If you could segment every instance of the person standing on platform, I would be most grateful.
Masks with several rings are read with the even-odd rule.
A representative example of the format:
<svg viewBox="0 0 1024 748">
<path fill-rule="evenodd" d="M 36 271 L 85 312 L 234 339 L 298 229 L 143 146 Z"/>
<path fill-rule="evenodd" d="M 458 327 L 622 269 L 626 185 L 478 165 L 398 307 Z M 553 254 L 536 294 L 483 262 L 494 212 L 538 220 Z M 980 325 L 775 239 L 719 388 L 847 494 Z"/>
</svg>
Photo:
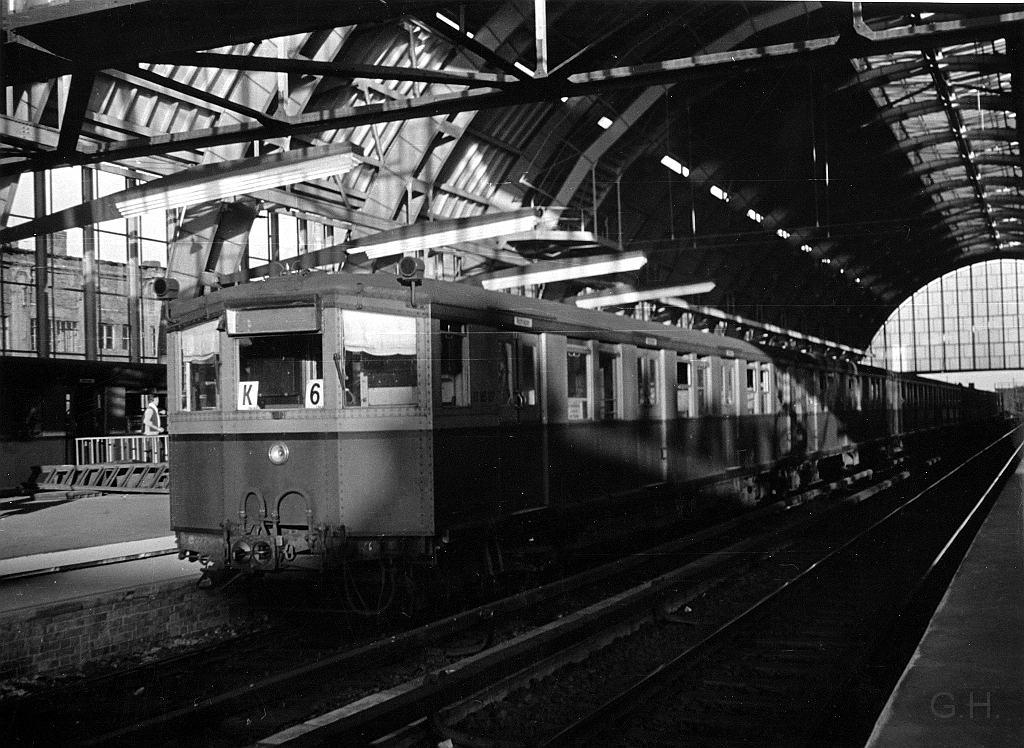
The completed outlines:
<svg viewBox="0 0 1024 748">
<path fill-rule="evenodd" d="M 155 396 L 151 396 L 143 415 L 143 433 L 146 437 L 144 448 L 144 462 L 157 463 L 166 459 L 160 441 L 157 437 L 163 432 L 159 407 L 159 399 Z"/>
<path fill-rule="evenodd" d="M 144 412 L 143 419 L 143 433 L 146 435 L 157 435 L 163 433 L 159 408 L 159 400 L 156 396 L 152 396 Z"/>
</svg>

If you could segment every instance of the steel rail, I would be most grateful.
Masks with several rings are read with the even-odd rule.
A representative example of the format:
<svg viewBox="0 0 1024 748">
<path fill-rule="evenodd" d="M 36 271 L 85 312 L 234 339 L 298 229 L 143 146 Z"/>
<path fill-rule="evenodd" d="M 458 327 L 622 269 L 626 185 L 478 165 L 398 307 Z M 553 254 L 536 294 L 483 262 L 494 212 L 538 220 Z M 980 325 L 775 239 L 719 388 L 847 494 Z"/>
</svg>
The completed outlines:
<svg viewBox="0 0 1024 748">
<path fill-rule="evenodd" d="M 778 538 L 788 536 L 796 526 L 820 520 L 829 511 L 852 499 L 859 501 L 876 492 L 870 487 L 852 496 L 839 499 L 825 511 L 793 520 L 769 533 L 744 539 L 582 610 L 540 627 L 517 638 L 425 676 L 422 682 L 408 682 L 294 726 L 261 741 L 258 745 L 308 746 L 326 744 L 358 745 L 400 731 L 517 673 L 539 667 L 568 650 L 582 647 L 615 627 L 627 626 L 638 617 L 646 618 L 666 601 L 694 592 L 693 586 L 716 581 L 735 570 L 736 560 L 775 548 Z M 728 523 L 734 525 L 748 523 L 754 514 L 784 511 L 830 490 L 850 486 L 855 476 L 847 477 L 802 493 L 799 499 L 782 500 Z M 891 485 L 906 478 L 909 473 L 903 472 L 882 482 Z M 630 559 L 623 559 L 612 566 L 636 563 Z M 872 476 L 872 470 L 859 472 L 856 476 Z M 681 590 L 682 585 L 692 585 L 688 591 Z"/>
<path fill-rule="evenodd" d="M 1005 434 L 961 463 L 910 499 L 819 559 L 743 612 L 717 628 L 705 637 L 616 696 L 567 727 L 543 744 L 541 748 L 563 748 L 581 744 L 592 737 L 605 726 L 622 717 L 646 699 L 662 691 L 678 676 L 688 663 L 709 650 L 742 625 L 748 622 L 782 595 L 808 579 L 825 565 L 834 560 L 849 547 L 907 509 L 954 474 L 1024 427 L 1020 426 Z M 925 573 L 925 577 L 932 574 L 945 554 L 963 532 L 982 505 L 988 500 L 993 489 L 1024 448 L 1023 444 L 1018 446 L 957 529 Z"/>
</svg>

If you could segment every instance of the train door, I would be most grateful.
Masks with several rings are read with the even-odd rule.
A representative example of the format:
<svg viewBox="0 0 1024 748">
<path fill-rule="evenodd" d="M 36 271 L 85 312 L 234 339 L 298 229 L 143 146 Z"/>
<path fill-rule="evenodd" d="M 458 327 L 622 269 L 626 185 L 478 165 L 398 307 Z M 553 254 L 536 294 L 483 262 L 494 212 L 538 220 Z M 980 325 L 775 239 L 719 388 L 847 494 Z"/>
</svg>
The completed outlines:
<svg viewBox="0 0 1024 748">
<path fill-rule="evenodd" d="M 547 504 L 547 440 L 543 423 L 541 398 L 542 386 L 541 353 L 539 336 L 525 333 L 502 333 L 500 375 L 502 382 L 498 411 L 501 442 L 499 461 L 500 467 L 502 513 L 508 513 Z"/>
</svg>

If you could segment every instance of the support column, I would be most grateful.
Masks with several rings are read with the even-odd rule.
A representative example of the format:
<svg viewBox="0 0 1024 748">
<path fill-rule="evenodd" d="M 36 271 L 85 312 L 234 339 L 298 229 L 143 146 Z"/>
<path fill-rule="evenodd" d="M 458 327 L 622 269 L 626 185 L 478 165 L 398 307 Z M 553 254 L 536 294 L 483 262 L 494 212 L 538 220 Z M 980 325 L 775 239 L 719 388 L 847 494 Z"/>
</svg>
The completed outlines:
<svg viewBox="0 0 1024 748">
<path fill-rule="evenodd" d="M 49 234 L 42 233 L 35 236 L 35 266 L 36 350 L 37 356 L 44 358 L 50 357 L 50 332 L 48 290 L 49 280 Z M 36 171 L 33 176 L 34 190 L 34 208 L 35 216 L 47 215 L 45 171 Z"/>
<path fill-rule="evenodd" d="M 535 78 L 541 78 L 547 77 L 548 71 L 546 4 L 547 0 L 534 0 L 535 30 L 536 56 L 536 63 Z"/>
<path fill-rule="evenodd" d="M 278 214 L 273 211 L 268 211 L 269 233 L 269 245 L 268 250 L 269 258 L 269 262 L 278 262 L 280 259 L 280 229 L 279 225 Z"/>
<path fill-rule="evenodd" d="M 95 224 L 83 225 L 83 316 L 85 356 L 86 360 L 98 360 L 97 291 L 96 237 Z M 81 182 L 83 202 L 89 202 L 95 198 L 93 183 L 93 169 L 83 168 L 81 172 Z"/>
<path fill-rule="evenodd" d="M 141 362 L 141 343 L 142 339 L 141 322 L 140 244 L 141 224 L 141 216 L 135 216 L 128 218 L 127 266 L 127 310 L 129 334 L 129 360 L 133 362 Z"/>
</svg>

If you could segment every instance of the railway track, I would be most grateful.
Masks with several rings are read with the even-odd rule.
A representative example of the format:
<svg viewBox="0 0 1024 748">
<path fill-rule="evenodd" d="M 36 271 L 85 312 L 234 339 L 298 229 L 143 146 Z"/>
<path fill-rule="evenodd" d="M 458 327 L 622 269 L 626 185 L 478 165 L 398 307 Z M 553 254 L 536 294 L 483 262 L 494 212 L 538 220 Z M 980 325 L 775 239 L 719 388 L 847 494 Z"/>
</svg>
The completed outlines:
<svg viewBox="0 0 1024 748">
<path fill-rule="evenodd" d="M 879 642 L 892 633 L 900 613 L 924 604 L 934 607 L 994 497 L 997 480 L 987 475 L 985 496 L 961 501 L 979 474 L 963 468 L 892 508 L 845 540 L 826 535 L 789 549 L 790 572 L 768 565 L 745 586 L 684 620 L 677 615 L 666 616 L 571 664 L 565 664 L 543 681 L 522 673 L 518 684 L 534 682 L 479 710 L 468 700 L 452 707 L 434 724 L 435 732 L 452 740 L 454 745 L 495 746 L 555 746 L 812 745 L 835 744 L 834 720 L 846 682 Z M 414 745 L 436 744 L 435 736 L 410 741 Z M 1003 467 L 1000 476 L 1020 454 L 1019 446 Z M 767 589 L 773 574 L 778 577 L 774 589 Z"/>
<path fill-rule="evenodd" d="M 725 559 L 766 552 L 772 541 L 754 535 L 752 528 L 784 534 L 797 525 L 814 521 L 840 498 L 826 499 L 831 492 L 855 490 L 868 494 L 884 485 L 907 478 L 906 470 L 881 480 L 867 472 L 850 475 L 827 485 L 814 486 L 802 493 L 659 547 L 496 602 L 407 631 L 395 631 L 386 636 L 357 631 L 337 611 L 290 609 L 293 626 L 284 637 L 273 631 L 247 637 L 245 641 L 181 656 L 172 663 L 155 663 L 18 704 L 16 714 L 0 703 L 0 722 L 9 735 L 30 735 L 16 744 L 45 745 L 63 729 L 51 735 L 38 725 L 74 725 L 81 743 L 89 745 L 172 744 L 185 738 L 211 745 L 246 745 L 310 716 L 362 698 L 379 699 L 380 692 L 431 674 L 448 692 L 454 665 L 465 660 L 466 649 L 511 640 L 525 629 L 539 630 L 574 611 L 636 585 L 646 583 L 688 561 L 694 562 L 692 573 L 701 575 L 706 586 L 713 584 L 714 572 L 733 573 Z M 323 625 L 331 616 L 338 616 L 338 625 Z"/>
</svg>

